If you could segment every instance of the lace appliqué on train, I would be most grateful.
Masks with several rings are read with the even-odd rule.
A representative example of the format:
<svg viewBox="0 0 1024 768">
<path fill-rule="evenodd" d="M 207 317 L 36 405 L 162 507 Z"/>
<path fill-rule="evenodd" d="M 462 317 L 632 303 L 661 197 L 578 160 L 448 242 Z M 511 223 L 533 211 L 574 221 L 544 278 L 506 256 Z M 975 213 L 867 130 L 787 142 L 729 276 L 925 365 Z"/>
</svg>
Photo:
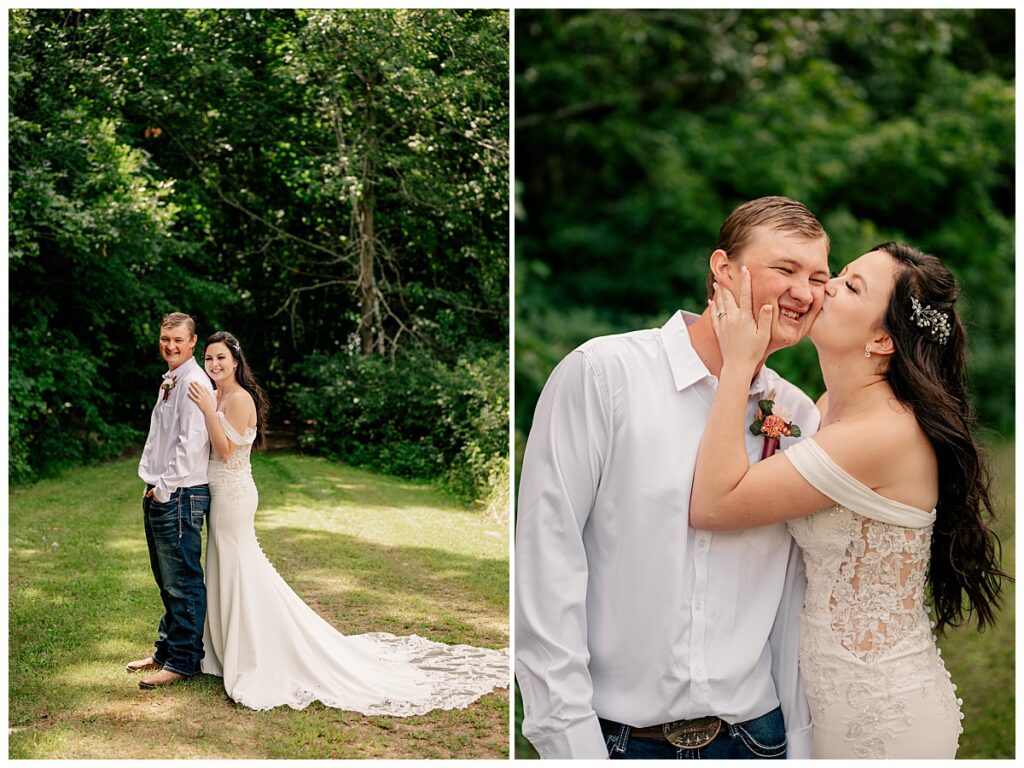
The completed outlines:
<svg viewBox="0 0 1024 768">
<path fill-rule="evenodd" d="M 364 715 L 405 717 L 421 715 L 436 710 L 463 709 L 479 699 L 484 692 L 509 686 L 508 649 L 496 650 L 463 645 L 449 645 L 432 641 L 416 635 L 396 636 L 389 633 L 369 633 L 347 637 L 350 642 L 362 642 L 373 651 L 378 661 L 388 664 L 405 665 L 424 673 L 419 694 L 398 699 L 389 696 L 374 703 L 356 704 L 349 700 L 337 700 L 323 692 L 296 688 L 286 706 L 299 710 L 318 700 L 326 706 L 354 711 Z M 257 710 L 267 710 L 273 707 L 239 699 L 238 703 Z"/>
</svg>

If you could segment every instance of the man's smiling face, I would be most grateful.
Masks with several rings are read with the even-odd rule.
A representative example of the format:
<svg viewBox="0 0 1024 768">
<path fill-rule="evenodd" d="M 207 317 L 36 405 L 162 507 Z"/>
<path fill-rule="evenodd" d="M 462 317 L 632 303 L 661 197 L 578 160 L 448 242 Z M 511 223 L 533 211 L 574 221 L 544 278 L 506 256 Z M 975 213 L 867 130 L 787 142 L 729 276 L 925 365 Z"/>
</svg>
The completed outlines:
<svg viewBox="0 0 1024 768">
<path fill-rule="evenodd" d="M 168 365 L 169 370 L 174 370 L 192 357 L 198 336 L 189 333 L 187 324 L 182 324 L 170 327 L 166 326 L 161 327 L 160 344 L 160 351 Z"/>
<path fill-rule="evenodd" d="M 751 274 L 752 308 L 755 315 L 763 305 L 770 304 L 774 309 L 771 339 L 768 349 L 769 353 L 795 344 L 806 335 L 821 308 L 828 279 L 828 246 L 826 238 L 809 239 L 803 236 L 779 231 L 766 226 L 758 226 L 738 257 L 730 259 L 728 268 L 736 294 L 741 283 L 740 267 L 745 265 Z"/>
</svg>

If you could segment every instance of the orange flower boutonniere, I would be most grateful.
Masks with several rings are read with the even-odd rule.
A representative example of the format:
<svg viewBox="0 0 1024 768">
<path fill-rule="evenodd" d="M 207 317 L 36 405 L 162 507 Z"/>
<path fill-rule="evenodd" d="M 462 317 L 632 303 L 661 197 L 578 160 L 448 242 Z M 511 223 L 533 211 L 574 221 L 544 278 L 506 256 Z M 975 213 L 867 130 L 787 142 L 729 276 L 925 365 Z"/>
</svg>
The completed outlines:
<svg viewBox="0 0 1024 768">
<path fill-rule="evenodd" d="M 781 437 L 799 437 L 801 432 L 799 427 L 786 418 L 787 414 L 782 406 L 777 406 L 774 401 L 775 393 L 772 389 L 764 400 L 759 400 L 757 418 L 748 426 L 752 434 L 765 436 L 761 459 L 766 459 L 776 452 Z"/>
<path fill-rule="evenodd" d="M 162 402 L 166 403 L 170 395 L 170 392 L 176 387 L 176 376 L 165 376 L 165 379 L 160 388 L 163 390 L 163 395 Z"/>
</svg>

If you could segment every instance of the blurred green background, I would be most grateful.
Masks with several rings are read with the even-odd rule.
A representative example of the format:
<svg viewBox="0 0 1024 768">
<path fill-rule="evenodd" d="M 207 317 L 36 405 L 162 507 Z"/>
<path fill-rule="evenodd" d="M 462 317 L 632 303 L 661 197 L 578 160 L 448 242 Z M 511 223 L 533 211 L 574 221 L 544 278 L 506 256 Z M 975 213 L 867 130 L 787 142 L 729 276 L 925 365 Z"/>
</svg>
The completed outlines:
<svg viewBox="0 0 1024 768">
<path fill-rule="evenodd" d="M 1014 11 L 738 11 L 660 10 L 656 11 L 516 11 L 516 425 L 526 432 L 539 391 L 554 364 L 577 344 L 594 335 L 659 325 L 677 308 L 701 309 L 708 260 L 720 226 L 731 210 L 750 198 L 780 194 L 802 201 L 820 217 L 832 239 L 832 267 L 838 268 L 884 239 L 902 239 L 945 260 L 964 289 L 961 309 L 970 329 L 972 387 L 983 423 L 1006 434 L 1013 430 Z M 773 357 L 770 365 L 814 395 L 822 389 L 813 351 L 807 343 Z"/>
<path fill-rule="evenodd" d="M 515 13 L 516 345 L 515 360 L 517 469 L 540 391 L 553 366 L 579 343 L 594 336 L 661 325 L 675 309 L 702 310 L 707 262 L 721 224 L 735 206 L 754 197 L 780 194 L 802 201 L 821 219 L 832 239 L 831 267 L 838 268 L 883 240 L 900 239 L 942 258 L 961 282 L 960 310 L 970 331 L 969 373 L 984 440 L 1012 468 L 1014 399 L 1014 10 L 666 10 L 643 11 L 520 10 Z M 968 710 L 960 757 L 1013 755 L 1012 652 L 1006 689 L 999 690 L 994 719 L 976 718 Z M 807 341 L 773 356 L 769 364 L 815 398 L 823 390 L 815 353 Z M 998 510 L 1005 549 L 1013 549 L 1012 502 Z M 519 737 L 516 755 L 529 756 L 533 750 Z M 982 723 L 992 738 L 977 738 L 971 731 Z M 996 633 L 985 633 L 983 643 L 1006 642 Z M 1012 613 L 1007 611 L 1008 639 L 1012 650 Z"/>
</svg>

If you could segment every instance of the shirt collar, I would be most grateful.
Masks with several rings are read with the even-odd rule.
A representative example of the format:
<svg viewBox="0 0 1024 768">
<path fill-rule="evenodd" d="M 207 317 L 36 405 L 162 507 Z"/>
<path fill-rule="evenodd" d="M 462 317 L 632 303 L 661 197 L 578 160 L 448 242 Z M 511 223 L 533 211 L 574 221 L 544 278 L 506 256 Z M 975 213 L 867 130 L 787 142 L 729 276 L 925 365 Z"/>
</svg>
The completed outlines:
<svg viewBox="0 0 1024 768">
<path fill-rule="evenodd" d="M 661 338 L 665 348 L 677 391 L 681 391 L 706 377 L 715 378 L 710 372 L 693 347 L 687 327 L 697 320 L 700 315 L 678 309 L 660 329 Z M 751 383 L 750 396 L 762 395 L 768 392 L 774 373 L 763 365 Z"/>
<path fill-rule="evenodd" d="M 173 370 L 174 371 L 169 370 L 162 375 L 164 379 L 169 379 L 173 377 L 179 377 L 188 371 L 192 367 L 198 367 L 194 357 L 190 357 L 190 358 Z"/>
</svg>

